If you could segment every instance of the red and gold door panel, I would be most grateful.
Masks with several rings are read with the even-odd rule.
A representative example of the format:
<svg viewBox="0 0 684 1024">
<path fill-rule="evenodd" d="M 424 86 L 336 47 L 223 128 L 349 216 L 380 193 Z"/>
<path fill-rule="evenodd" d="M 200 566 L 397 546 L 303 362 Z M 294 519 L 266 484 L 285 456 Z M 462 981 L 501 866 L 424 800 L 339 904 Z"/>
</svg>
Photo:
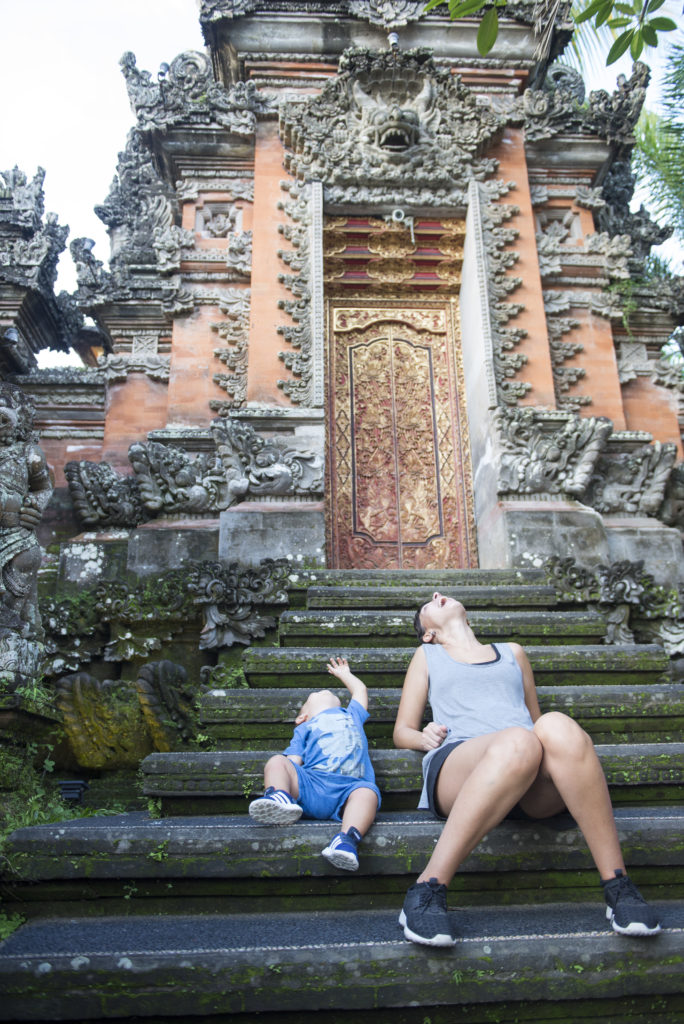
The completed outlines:
<svg viewBox="0 0 684 1024">
<path fill-rule="evenodd" d="M 328 305 L 328 564 L 340 568 L 465 568 L 477 565 L 472 508 L 472 489 L 463 386 L 452 301 L 407 307 L 388 302 L 367 304 L 332 299 Z"/>
</svg>

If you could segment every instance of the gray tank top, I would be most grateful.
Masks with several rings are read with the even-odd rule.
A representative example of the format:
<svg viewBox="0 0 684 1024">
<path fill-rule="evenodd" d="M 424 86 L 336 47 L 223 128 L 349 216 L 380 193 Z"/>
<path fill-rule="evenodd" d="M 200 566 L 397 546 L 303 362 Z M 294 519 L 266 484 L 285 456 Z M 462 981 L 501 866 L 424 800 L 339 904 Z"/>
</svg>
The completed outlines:
<svg viewBox="0 0 684 1024">
<path fill-rule="evenodd" d="M 533 729 L 534 725 L 524 699 L 522 672 L 509 644 L 492 645 L 497 657 L 489 662 L 470 664 L 456 661 L 439 644 L 422 644 L 429 673 L 428 699 L 432 709 L 432 720 L 448 727 L 448 732 L 443 744 L 464 740 L 513 726 Z M 427 753 L 423 759 L 423 775 L 425 780 L 430 761 L 440 748 Z M 419 807 L 428 807 L 424 784 Z"/>
</svg>

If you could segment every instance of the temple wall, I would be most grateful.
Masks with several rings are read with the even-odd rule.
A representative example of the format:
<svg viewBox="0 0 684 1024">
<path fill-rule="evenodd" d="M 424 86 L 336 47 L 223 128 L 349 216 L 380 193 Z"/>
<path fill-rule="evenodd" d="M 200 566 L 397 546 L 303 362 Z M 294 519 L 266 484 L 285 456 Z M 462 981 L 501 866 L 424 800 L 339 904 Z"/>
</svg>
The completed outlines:
<svg viewBox="0 0 684 1024">
<path fill-rule="evenodd" d="M 531 200 L 523 135 L 522 131 L 508 128 L 500 143 L 489 151 L 489 155 L 499 161 L 498 176 L 507 182 L 513 181 L 516 187 L 503 199 L 502 203 L 514 203 L 521 211 L 506 224 L 520 233 L 511 246 L 520 256 L 509 275 L 522 278 L 522 283 L 511 296 L 511 301 L 523 304 L 524 308 L 511 324 L 527 331 L 527 336 L 516 349 L 529 360 L 519 376 L 532 386 L 523 403 L 555 408 L 554 387 L 535 234 L 535 223 Z"/>
<path fill-rule="evenodd" d="M 255 189 L 252 266 L 247 395 L 249 401 L 278 405 L 291 405 L 277 384 L 278 380 L 289 375 L 277 353 L 289 347 L 277 330 L 279 325 L 291 322 L 286 314 L 278 308 L 278 300 L 291 300 L 292 296 L 278 279 L 288 269 L 278 256 L 278 250 L 288 248 L 288 244 L 278 230 L 278 225 L 287 219 L 277 206 L 285 198 L 280 183 L 288 178 L 283 166 L 283 148 L 275 122 L 267 122 L 258 125 L 255 154 Z"/>
</svg>

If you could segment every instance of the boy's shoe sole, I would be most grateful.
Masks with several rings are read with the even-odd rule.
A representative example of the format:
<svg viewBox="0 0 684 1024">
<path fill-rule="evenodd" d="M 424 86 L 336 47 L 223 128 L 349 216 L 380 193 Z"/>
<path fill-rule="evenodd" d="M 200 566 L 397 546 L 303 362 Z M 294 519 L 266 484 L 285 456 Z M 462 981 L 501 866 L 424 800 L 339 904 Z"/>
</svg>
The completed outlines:
<svg viewBox="0 0 684 1024">
<path fill-rule="evenodd" d="M 321 855 L 329 861 L 334 867 L 345 870 L 352 871 L 356 871 L 359 866 L 358 858 L 353 854 L 343 850 L 327 847 L 321 851 Z"/>
<path fill-rule="evenodd" d="M 259 824 L 286 825 L 291 824 L 299 820 L 304 810 L 297 803 L 284 804 L 269 798 L 262 797 L 251 802 L 248 809 L 249 816 Z"/>
<path fill-rule="evenodd" d="M 449 947 L 455 945 L 456 941 L 452 935 L 444 933 L 439 933 L 431 937 L 421 936 L 411 930 L 407 925 L 407 920 L 403 908 L 399 916 L 399 925 L 403 928 L 405 937 L 414 943 L 441 947 Z"/>
<path fill-rule="evenodd" d="M 615 932 L 622 935 L 633 936 L 650 936 L 658 934 L 661 930 L 660 923 L 651 928 L 642 922 L 632 922 L 625 927 L 617 924 L 614 918 L 614 912 L 611 907 L 606 907 L 606 916 L 612 927 Z"/>
</svg>

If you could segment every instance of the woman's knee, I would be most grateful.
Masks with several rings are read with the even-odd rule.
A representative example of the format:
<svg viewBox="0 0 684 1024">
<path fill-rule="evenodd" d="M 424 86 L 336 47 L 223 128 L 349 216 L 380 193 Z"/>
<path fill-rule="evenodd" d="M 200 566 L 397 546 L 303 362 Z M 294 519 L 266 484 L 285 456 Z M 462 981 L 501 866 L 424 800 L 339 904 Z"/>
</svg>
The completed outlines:
<svg viewBox="0 0 684 1024">
<path fill-rule="evenodd" d="M 498 762 L 501 766 L 505 766 L 507 771 L 519 772 L 537 771 L 543 755 L 542 743 L 532 730 L 516 727 L 512 727 L 496 734 L 488 748 L 487 754 Z"/>
<path fill-rule="evenodd" d="M 540 717 L 535 724 L 534 730 L 545 752 L 551 754 L 559 753 L 573 758 L 593 751 L 593 741 L 580 725 L 568 716 L 560 712 L 548 712 Z"/>
</svg>

